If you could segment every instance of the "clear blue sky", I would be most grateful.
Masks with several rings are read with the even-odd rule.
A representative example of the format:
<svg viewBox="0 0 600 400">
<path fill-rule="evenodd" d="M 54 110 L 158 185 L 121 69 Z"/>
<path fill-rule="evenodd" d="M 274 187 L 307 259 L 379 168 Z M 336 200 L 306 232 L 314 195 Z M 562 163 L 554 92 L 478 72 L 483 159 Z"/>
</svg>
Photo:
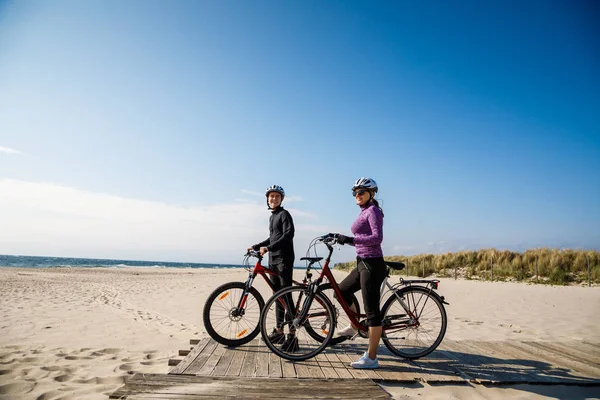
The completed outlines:
<svg viewBox="0 0 600 400">
<path fill-rule="evenodd" d="M 246 246 L 268 237 L 268 215 L 262 196 L 265 187 L 275 183 L 284 186 L 297 227 L 296 253 L 303 256 L 310 238 L 331 230 L 347 233 L 358 211 L 350 192 L 353 180 L 366 175 L 378 180 L 385 217 L 384 253 L 391 255 L 494 247 L 521 250 L 535 246 L 600 248 L 600 7 L 596 1 L 423 1 L 172 1 L 72 1 L 0 1 L 0 213 L 4 228 L 0 234 L 0 254 L 74 256 L 208 262 L 239 262 Z M 352 258 L 351 248 L 335 255 L 339 261 Z"/>
</svg>

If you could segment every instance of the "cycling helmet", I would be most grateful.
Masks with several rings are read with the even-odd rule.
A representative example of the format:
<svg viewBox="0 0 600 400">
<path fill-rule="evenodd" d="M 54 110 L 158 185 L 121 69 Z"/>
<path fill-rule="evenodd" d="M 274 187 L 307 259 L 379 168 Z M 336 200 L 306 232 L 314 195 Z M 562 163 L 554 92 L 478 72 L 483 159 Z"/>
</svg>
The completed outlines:
<svg viewBox="0 0 600 400">
<path fill-rule="evenodd" d="M 367 189 L 376 192 L 378 191 L 377 183 L 373 179 L 366 177 L 361 177 L 355 181 L 352 187 L 352 191 L 354 191 L 357 189 Z"/>
<path fill-rule="evenodd" d="M 277 185 L 273 185 L 269 187 L 268 187 L 266 191 L 266 197 L 268 197 L 269 193 L 272 192 L 277 192 L 281 194 L 282 198 L 285 197 L 285 192 L 283 188 L 281 186 Z"/>
</svg>

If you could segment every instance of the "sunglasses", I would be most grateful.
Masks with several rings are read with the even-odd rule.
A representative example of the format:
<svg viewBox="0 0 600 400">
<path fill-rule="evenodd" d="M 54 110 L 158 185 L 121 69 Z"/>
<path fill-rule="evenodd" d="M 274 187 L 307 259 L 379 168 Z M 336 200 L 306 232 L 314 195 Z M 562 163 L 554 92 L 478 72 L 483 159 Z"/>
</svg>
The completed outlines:
<svg viewBox="0 0 600 400">
<path fill-rule="evenodd" d="M 357 191 L 352 191 L 353 196 L 356 197 L 358 195 L 362 196 L 364 194 L 368 192 L 367 190 L 359 190 Z"/>
</svg>

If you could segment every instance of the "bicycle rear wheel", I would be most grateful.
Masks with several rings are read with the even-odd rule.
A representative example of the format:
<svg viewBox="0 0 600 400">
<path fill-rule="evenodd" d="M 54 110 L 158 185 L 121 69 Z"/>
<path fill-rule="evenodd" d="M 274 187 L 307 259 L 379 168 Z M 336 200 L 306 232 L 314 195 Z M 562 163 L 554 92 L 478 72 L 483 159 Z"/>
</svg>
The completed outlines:
<svg viewBox="0 0 600 400">
<path fill-rule="evenodd" d="M 436 349 L 443 339 L 447 325 L 447 317 L 444 306 L 437 296 L 424 287 L 414 286 L 409 286 L 396 291 L 413 314 L 416 318 L 412 320 L 394 293 L 382 307 L 383 342 L 390 351 L 403 358 L 414 359 L 424 357 Z"/>
<path fill-rule="evenodd" d="M 243 282 L 229 282 L 218 287 L 210 294 L 206 301 L 203 312 L 203 320 L 206 331 L 217 342 L 227 346 L 238 346 L 249 342 L 259 334 L 260 330 L 259 324 L 260 318 L 260 314 L 264 306 L 264 301 L 261 295 L 254 287 L 251 287 L 242 310 L 237 308 L 245 290 L 246 284 Z"/>
<path fill-rule="evenodd" d="M 260 323 L 262 338 L 271 351 L 283 358 L 294 361 L 306 360 L 320 353 L 327 345 L 333 334 L 332 326 L 335 322 L 335 313 L 329 300 L 321 293 L 315 293 L 312 302 L 307 296 L 309 288 L 305 286 L 295 286 L 284 288 L 274 294 L 266 303 L 261 315 Z M 285 339 L 270 341 L 269 336 L 278 326 L 287 334 Z M 278 307 L 280 311 L 280 320 L 277 319 L 277 311 Z M 319 335 L 315 337 L 314 331 L 319 331 Z M 305 313 L 305 318 L 298 318 Z"/>
<path fill-rule="evenodd" d="M 331 283 L 325 283 L 319 286 L 319 291 L 326 297 L 327 297 L 333 307 L 336 318 L 335 319 L 334 332 L 329 342 L 330 346 L 338 344 L 349 339 L 349 336 L 340 336 L 336 334 L 340 329 L 350 325 L 350 320 L 336 297 Z M 316 340 L 322 341 L 326 338 L 319 328 L 313 329 L 309 320 L 305 327 L 308 334 L 312 336 Z M 360 314 L 360 305 L 355 295 L 353 293 L 351 296 L 353 304 L 355 304 L 357 314 Z"/>
</svg>

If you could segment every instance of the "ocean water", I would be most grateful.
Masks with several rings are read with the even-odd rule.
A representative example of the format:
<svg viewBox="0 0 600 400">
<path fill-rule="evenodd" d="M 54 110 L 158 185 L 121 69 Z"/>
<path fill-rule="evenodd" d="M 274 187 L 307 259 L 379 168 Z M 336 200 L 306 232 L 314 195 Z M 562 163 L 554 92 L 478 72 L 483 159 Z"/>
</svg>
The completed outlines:
<svg viewBox="0 0 600 400">
<path fill-rule="evenodd" d="M 121 268 L 134 267 L 157 268 L 239 268 L 243 267 L 242 265 L 193 263 L 154 261 L 128 260 L 99 259 L 54 257 L 30 256 L 0 255 L 0 267 L 38 268 L 59 267 L 86 267 L 90 268 L 97 267 L 106 267 Z"/>
</svg>

